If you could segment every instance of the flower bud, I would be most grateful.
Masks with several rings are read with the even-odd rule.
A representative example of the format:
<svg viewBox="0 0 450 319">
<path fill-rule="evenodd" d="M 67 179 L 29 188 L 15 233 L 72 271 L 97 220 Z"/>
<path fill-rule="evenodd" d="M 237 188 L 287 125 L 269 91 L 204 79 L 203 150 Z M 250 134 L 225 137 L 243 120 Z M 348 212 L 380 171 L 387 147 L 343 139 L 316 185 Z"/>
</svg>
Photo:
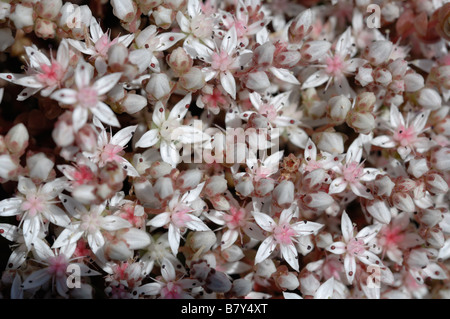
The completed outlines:
<svg viewBox="0 0 450 319">
<path fill-rule="evenodd" d="M 244 177 L 240 179 L 237 183 L 235 187 L 236 191 L 242 196 L 246 197 L 250 195 L 254 190 L 254 187 L 252 179 L 248 176 L 244 176 Z"/>
<path fill-rule="evenodd" d="M 416 73 L 410 73 L 405 75 L 404 79 L 405 87 L 405 91 L 408 92 L 415 92 L 419 90 L 424 87 L 424 79 L 420 74 Z"/>
<path fill-rule="evenodd" d="M 355 79 L 363 88 L 374 81 L 373 75 L 373 69 L 372 69 L 369 64 L 368 66 L 363 66 L 358 68 L 358 71 L 356 77 L 355 75 Z"/>
<path fill-rule="evenodd" d="M 203 176 L 203 172 L 201 170 L 197 169 L 192 169 L 184 171 L 179 175 L 179 176 L 176 182 L 177 186 L 181 188 L 182 189 L 192 189 L 196 187 L 200 182 Z"/>
<path fill-rule="evenodd" d="M 8 18 L 10 14 L 11 6 L 9 3 L 1 2 L 0 3 L 0 21 L 2 21 L 2 22 L 7 18 Z"/>
<path fill-rule="evenodd" d="M 228 292 L 231 288 L 232 284 L 230 280 L 227 276 L 227 275 L 222 272 L 215 271 L 215 272 L 211 271 L 207 278 L 205 287 L 210 290 L 217 293 L 224 293 Z"/>
<path fill-rule="evenodd" d="M 123 44 L 119 43 L 116 44 L 110 47 L 107 53 L 108 59 L 108 64 L 113 70 L 117 70 L 120 71 L 125 63 L 126 60 L 128 56 L 128 50 Z"/>
<path fill-rule="evenodd" d="M 202 71 L 199 67 L 192 67 L 188 72 L 184 74 L 180 77 L 179 82 L 186 90 L 194 92 L 200 89 L 206 85 L 205 77 Z"/>
<path fill-rule="evenodd" d="M 433 154 L 432 161 L 433 165 L 437 170 L 444 171 L 449 171 L 450 169 L 450 148 L 446 147 L 443 147 L 438 150 L 434 153 Z"/>
<path fill-rule="evenodd" d="M 380 68 L 382 69 L 377 69 L 374 74 L 375 81 L 379 84 L 383 86 L 387 86 L 392 80 L 392 74 L 385 68 Z"/>
<path fill-rule="evenodd" d="M 33 26 L 35 21 L 34 22 L 33 15 L 33 8 L 31 3 L 25 3 L 23 4 L 17 4 L 15 7 L 14 12 L 10 14 L 10 20 L 14 22 L 16 29 L 22 29 Z"/>
<path fill-rule="evenodd" d="M 369 46 L 367 54 L 368 59 L 372 65 L 378 65 L 388 60 L 388 59 L 391 54 L 393 47 L 393 45 L 391 41 L 385 40 L 380 40 L 374 42 Z"/>
<path fill-rule="evenodd" d="M 54 38 L 56 31 L 57 26 L 56 23 L 50 20 L 38 18 L 35 22 L 35 28 L 34 30 L 37 36 L 42 38 L 45 39 Z"/>
<path fill-rule="evenodd" d="M 129 114 L 134 114 L 140 111 L 146 107 L 148 103 L 147 99 L 144 97 L 140 95 L 132 93 L 128 93 L 125 98 L 120 104 L 123 109 L 123 111 Z"/>
<path fill-rule="evenodd" d="M 339 95 L 341 96 L 336 96 L 331 98 L 328 102 L 327 108 L 327 112 L 329 117 L 336 125 L 341 124 L 345 121 L 347 114 L 351 108 L 351 103 L 349 99 L 343 95 Z"/>
<path fill-rule="evenodd" d="M 294 191 L 295 193 L 294 185 L 291 181 L 285 180 L 284 180 L 274 189 L 273 193 L 273 197 L 278 204 L 278 205 L 282 206 L 283 205 L 291 205 L 294 200 Z"/>
<path fill-rule="evenodd" d="M 429 192 L 435 194 L 445 194 L 448 192 L 449 188 L 447 183 L 442 177 L 442 176 L 436 173 L 428 173 L 425 180 L 426 182 L 426 187 Z"/>
<path fill-rule="evenodd" d="M 135 18 L 137 11 L 137 6 L 135 2 L 131 0 L 111 0 L 111 4 L 113 8 L 113 14 L 118 18 L 124 22 L 130 22 Z"/>
<path fill-rule="evenodd" d="M 152 163 L 151 167 L 149 171 L 151 177 L 156 179 L 169 174 L 172 170 L 172 166 L 169 164 L 165 162 L 159 161 L 155 161 L 157 162 Z"/>
<path fill-rule="evenodd" d="M 146 86 L 145 85 L 145 90 L 149 95 L 152 98 L 156 100 L 160 100 L 169 96 L 170 93 L 172 88 L 172 85 L 169 78 L 166 74 L 162 73 L 156 73 L 158 74 L 153 74 L 150 78 Z"/>
<path fill-rule="evenodd" d="M 29 141 L 29 135 L 27 129 L 24 124 L 18 123 L 9 130 L 5 137 L 5 142 L 6 146 L 10 152 L 20 155 L 24 152 L 28 145 Z"/>
<path fill-rule="evenodd" d="M 182 47 L 180 47 L 175 49 L 169 54 L 167 58 L 167 62 L 171 68 L 173 70 L 177 73 L 179 74 L 183 74 L 188 72 L 193 65 L 193 61 L 192 59 Z"/>
<path fill-rule="evenodd" d="M 355 112 L 352 110 L 348 115 L 347 124 L 354 129 L 357 133 L 364 134 L 369 134 L 374 129 L 376 125 L 374 116 L 370 113 L 366 112 Z"/>
<path fill-rule="evenodd" d="M 94 127 L 92 125 L 86 124 L 80 129 L 78 131 L 75 136 L 75 140 L 77 145 L 79 146 L 82 151 L 89 152 L 93 152 L 96 150 L 97 146 L 97 142 L 98 134 Z"/>
<path fill-rule="evenodd" d="M 159 177 L 154 186 L 154 191 L 155 189 L 156 194 L 158 194 L 161 199 L 164 199 L 172 195 L 173 195 L 174 191 L 172 182 L 171 178 L 165 177 Z"/>
<path fill-rule="evenodd" d="M 249 89 L 256 91 L 262 91 L 268 88 L 271 84 L 267 75 L 264 71 L 255 71 L 257 72 L 252 72 L 248 74 L 244 77 L 245 86 Z"/>
<path fill-rule="evenodd" d="M 256 273 L 257 275 L 262 277 L 269 278 L 272 274 L 276 272 L 276 270 L 277 270 L 273 260 L 269 259 L 265 259 L 265 260 L 261 262 L 256 265 L 257 268 Z"/>
<path fill-rule="evenodd" d="M 274 180 L 273 180 L 269 178 L 265 178 L 258 181 L 255 186 L 255 191 L 257 195 L 263 197 L 274 189 Z"/>
<path fill-rule="evenodd" d="M 313 29 L 312 24 L 312 13 L 310 9 L 307 9 L 299 14 L 293 21 L 290 26 L 288 30 L 288 35 L 290 43 L 298 43 L 302 41 Z"/>
<path fill-rule="evenodd" d="M 224 193 L 227 189 L 228 188 L 226 179 L 224 177 L 216 175 L 209 178 L 205 186 L 205 193 L 209 196 L 214 196 L 218 194 Z"/>
<path fill-rule="evenodd" d="M 125 171 L 118 163 L 114 162 L 107 162 L 101 169 L 99 173 L 99 177 L 102 182 L 108 185 L 113 186 L 123 182 L 127 175 Z"/>
<path fill-rule="evenodd" d="M 355 105 L 354 109 L 358 111 L 359 112 L 363 111 L 366 112 L 372 112 L 375 104 L 376 102 L 376 97 L 374 93 L 370 92 L 364 92 L 359 94 L 356 98 Z"/>
<path fill-rule="evenodd" d="M 164 0 L 137 0 L 138 5 L 141 11 L 144 15 L 148 15 L 149 11 L 159 6 L 163 1 Z"/>
<path fill-rule="evenodd" d="M 50 20 L 54 20 L 58 15 L 62 6 L 63 5 L 61 0 L 43 0 L 36 3 L 35 11 L 38 15 L 39 17 Z"/>
<path fill-rule="evenodd" d="M 164 29 L 168 29 L 172 23 L 175 17 L 175 12 L 171 9 L 167 8 L 163 6 L 158 6 L 158 8 L 154 11 L 152 13 L 156 25 Z"/>
<path fill-rule="evenodd" d="M 9 154 L 3 154 L 5 155 L 0 155 L 0 178 L 4 179 L 5 180 L 9 180 L 12 176 L 13 178 L 14 171 L 15 171 L 20 167 L 19 164 L 14 161 L 13 160 Z"/>
<path fill-rule="evenodd" d="M 439 109 L 442 105 L 442 99 L 439 93 L 435 90 L 431 88 L 423 88 L 420 92 L 418 97 L 418 101 L 419 105 L 423 107 L 431 110 L 435 110 Z"/>
<path fill-rule="evenodd" d="M 306 274 L 301 276 L 300 279 L 300 291 L 301 291 L 303 295 L 309 296 L 313 296 L 315 292 L 320 286 L 320 282 L 312 273 L 308 273 Z"/>
<path fill-rule="evenodd" d="M 400 210 L 401 210 L 408 213 L 413 213 L 415 210 L 415 205 L 413 200 L 408 194 L 402 193 L 395 193 L 392 198 L 393 200 L 394 206 Z"/>
<path fill-rule="evenodd" d="M 247 295 L 251 292 L 252 288 L 252 283 L 248 280 L 244 278 L 240 278 L 233 281 L 233 285 L 231 289 L 231 292 L 234 297 L 243 297 Z"/>
<path fill-rule="evenodd" d="M 374 182 L 376 190 L 376 194 L 380 196 L 390 196 L 395 184 L 389 177 L 390 176 L 383 175 L 379 175 L 378 174 Z"/>
<path fill-rule="evenodd" d="M 429 168 L 427 164 L 427 160 L 424 158 L 414 158 L 409 161 L 408 173 L 412 174 L 415 178 L 419 178 L 424 174 L 429 171 Z"/>
<path fill-rule="evenodd" d="M 122 229 L 117 232 L 116 235 L 117 238 L 126 243 L 127 247 L 133 250 L 143 249 L 149 245 L 150 245 L 151 241 L 150 235 L 146 231 L 136 228 L 125 228 L 127 229 Z"/>
<path fill-rule="evenodd" d="M 316 192 L 318 193 L 313 193 L 309 194 L 304 197 L 303 201 L 305 205 L 311 208 L 316 209 L 319 211 L 323 211 L 324 210 L 328 207 L 333 204 L 334 200 L 331 196 L 324 192 Z"/>
<path fill-rule="evenodd" d="M 26 163 L 27 161 L 27 166 L 29 170 L 29 177 L 37 179 L 43 181 L 47 179 L 54 166 L 54 162 L 47 157 L 44 153 L 37 153 L 27 158 Z"/>
<path fill-rule="evenodd" d="M 200 251 L 204 253 L 208 252 L 215 244 L 217 240 L 215 233 L 212 231 L 200 231 L 196 232 L 193 232 L 188 239 L 189 246 L 195 251 Z"/>
<path fill-rule="evenodd" d="M 240 260 L 245 256 L 241 248 L 236 245 L 233 245 L 222 251 L 222 255 L 228 263 L 229 262 L 235 262 Z"/>
<path fill-rule="evenodd" d="M 344 140 L 342 135 L 336 132 L 323 132 L 316 134 L 312 137 L 314 137 L 314 141 L 317 147 L 321 150 L 329 153 L 336 154 L 340 154 L 344 152 Z"/>
<path fill-rule="evenodd" d="M 71 195 L 72 195 L 74 199 L 75 199 L 81 203 L 86 204 L 91 204 L 92 202 L 96 200 L 96 190 L 94 185 L 80 185 L 73 190 Z"/>
<path fill-rule="evenodd" d="M 287 274 L 279 276 L 277 282 L 279 286 L 283 289 L 290 290 L 294 290 L 299 287 L 299 283 L 300 284 L 296 274 L 292 272 L 288 272 Z"/>
</svg>

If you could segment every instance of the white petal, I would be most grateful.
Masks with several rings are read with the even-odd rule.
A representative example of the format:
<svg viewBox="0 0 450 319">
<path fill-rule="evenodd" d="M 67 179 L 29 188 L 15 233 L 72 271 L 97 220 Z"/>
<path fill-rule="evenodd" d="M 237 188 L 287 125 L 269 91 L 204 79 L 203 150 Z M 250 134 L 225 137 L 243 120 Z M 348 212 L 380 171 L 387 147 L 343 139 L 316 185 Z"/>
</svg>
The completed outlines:
<svg viewBox="0 0 450 319">
<path fill-rule="evenodd" d="M 231 230 L 229 229 L 223 233 L 221 240 L 221 249 L 224 250 L 230 247 L 235 243 L 239 236 L 239 232 L 236 230 Z"/>
<path fill-rule="evenodd" d="M 258 249 L 257 253 L 255 257 L 255 264 L 257 264 L 263 261 L 271 255 L 273 251 L 276 247 L 276 243 L 271 235 L 270 237 L 266 238 L 260 245 Z"/>
<path fill-rule="evenodd" d="M 345 253 L 347 249 L 346 248 L 346 243 L 342 242 L 332 242 L 326 249 L 326 250 L 334 254 L 340 255 Z"/>
<path fill-rule="evenodd" d="M 168 117 L 168 120 L 181 119 L 183 119 L 187 112 L 189 108 L 192 98 L 192 97 L 191 93 L 189 93 L 172 108 Z M 160 111 L 155 109 L 155 111 Z"/>
<path fill-rule="evenodd" d="M 334 278 L 332 277 L 329 279 L 319 287 L 314 295 L 314 299 L 331 299 L 333 295 L 334 289 Z"/>
<path fill-rule="evenodd" d="M 352 284 L 356 271 L 356 261 L 354 257 L 347 254 L 344 259 L 344 267 L 346 274 L 346 276 L 350 284 Z"/>
<path fill-rule="evenodd" d="M 17 215 L 20 211 L 20 207 L 23 201 L 21 198 L 12 197 L 12 198 L 5 199 L 0 202 L 0 216 L 4 217 Z"/>
<path fill-rule="evenodd" d="M 44 215 L 50 222 L 54 224 L 62 227 L 66 227 L 70 223 L 70 219 L 62 209 L 55 205 L 49 205 L 44 213 Z"/>
<path fill-rule="evenodd" d="M 348 184 L 342 177 L 337 177 L 339 178 L 334 179 L 332 183 L 330 185 L 328 194 L 338 194 L 342 192 L 346 189 Z"/>
<path fill-rule="evenodd" d="M 364 227 L 361 231 L 359 231 L 355 237 L 359 239 L 357 240 L 364 240 L 362 241 L 366 244 L 368 243 L 373 239 L 374 239 L 380 230 L 382 226 L 382 224 L 375 224 L 373 225 L 368 226 Z"/>
<path fill-rule="evenodd" d="M 102 102 L 98 102 L 96 106 L 97 107 L 92 108 L 91 111 L 94 115 L 98 117 L 100 121 L 106 124 L 116 127 L 120 127 L 120 124 L 115 114 L 111 109 L 109 106 Z"/>
<path fill-rule="evenodd" d="M 129 126 L 118 131 L 112 138 L 110 143 L 115 145 L 119 145 L 123 147 L 125 147 L 132 137 L 137 127 L 137 125 L 133 125 L 135 126 Z"/>
<path fill-rule="evenodd" d="M 98 95 L 103 95 L 111 90 L 117 83 L 120 79 L 122 74 L 120 73 L 113 73 L 101 77 L 97 80 L 95 82 L 93 85 L 93 89 L 96 90 Z"/>
<path fill-rule="evenodd" d="M 298 235 L 308 235 L 317 233 L 324 225 L 314 222 L 301 221 L 292 225 L 292 229 L 294 229 Z"/>
<path fill-rule="evenodd" d="M 298 253 L 294 245 L 292 244 L 290 245 L 281 245 L 281 254 L 282 256 L 286 261 L 294 270 L 299 271 L 298 257 Z"/>
<path fill-rule="evenodd" d="M 168 234 L 169 244 L 173 254 L 176 256 L 178 254 L 178 250 L 181 237 L 180 230 L 171 223 L 169 225 L 169 230 Z"/>
<path fill-rule="evenodd" d="M 280 80 L 288 83 L 296 85 L 300 85 L 300 83 L 296 77 L 287 69 L 286 69 L 271 67 L 270 70 L 273 74 L 276 77 Z"/>
<path fill-rule="evenodd" d="M 152 146 L 156 144 L 159 140 L 160 139 L 159 134 L 159 130 L 155 129 L 151 129 L 153 130 L 148 131 L 143 135 L 141 137 L 135 145 L 137 147 L 143 148 L 147 148 Z"/>
<path fill-rule="evenodd" d="M 65 88 L 57 91 L 53 93 L 50 97 L 55 100 L 64 104 L 70 105 L 71 104 L 75 104 L 77 101 L 77 92 L 74 90 Z"/>
<path fill-rule="evenodd" d="M 51 275 L 47 269 L 46 268 L 44 269 L 40 269 L 36 271 L 35 271 L 25 279 L 21 287 L 25 290 L 36 288 L 40 287 L 51 279 Z"/>
<path fill-rule="evenodd" d="M 319 70 L 314 73 L 307 78 L 303 83 L 301 88 L 303 89 L 317 87 L 323 84 L 327 81 L 328 81 L 330 77 L 329 76 L 324 70 Z"/>
<path fill-rule="evenodd" d="M 162 140 L 160 146 L 161 158 L 167 163 L 168 163 L 174 167 L 179 163 L 180 157 L 178 150 L 177 150 L 175 145 L 164 140 Z"/>
<path fill-rule="evenodd" d="M 256 212 L 252 212 L 253 216 L 256 222 L 262 229 L 267 231 L 270 232 L 274 229 L 273 228 L 277 226 L 276 222 L 268 215 L 264 213 Z"/>
<path fill-rule="evenodd" d="M 76 107 L 73 112 L 72 117 L 72 121 L 74 130 L 77 131 L 83 126 L 85 125 L 88 119 L 88 110 L 82 107 Z"/>
<path fill-rule="evenodd" d="M 76 70 L 75 71 L 75 81 L 78 88 L 80 89 L 90 85 L 90 82 L 92 78 L 94 69 L 93 68 L 89 63 L 84 62 L 84 59 L 82 63 L 81 61 L 77 66 Z"/>
<path fill-rule="evenodd" d="M 166 224 L 170 222 L 170 213 L 168 212 L 163 212 L 165 213 L 161 213 L 152 218 L 147 224 L 147 225 L 155 227 L 162 227 L 166 225 Z"/>
<path fill-rule="evenodd" d="M 221 50 L 227 52 L 229 56 L 230 55 L 232 54 L 233 50 L 235 50 L 237 43 L 237 33 L 235 27 L 233 26 L 224 36 L 221 45 Z"/>
<path fill-rule="evenodd" d="M 107 216 L 102 219 L 101 229 L 102 228 L 108 231 L 113 231 L 124 228 L 128 228 L 132 226 L 128 221 L 124 219 L 117 216 Z"/>
<path fill-rule="evenodd" d="M 157 47 L 156 51 L 164 51 L 176 44 L 178 41 L 186 37 L 183 33 L 167 32 L 156 36 L 158 37 L 160 41 L 160 45 Z"/>
<path fill-rule="evenodd" d="M 344 211 L 342 215 L 341 222 L 341 226 L 342 234 L 344 238 L 345 242 L 349 243 L 348 242 L 353 238 L 353 225 L 347 213 Z"/>
<path fill-rule="evenodd" d="M 230 72 L 221 72 L 220 75 L 220 81 L 222 86 L 227 93 L 234 99 L 236 98 L 236 84 L 235 79 L 232 73 Z"/>
</svg>

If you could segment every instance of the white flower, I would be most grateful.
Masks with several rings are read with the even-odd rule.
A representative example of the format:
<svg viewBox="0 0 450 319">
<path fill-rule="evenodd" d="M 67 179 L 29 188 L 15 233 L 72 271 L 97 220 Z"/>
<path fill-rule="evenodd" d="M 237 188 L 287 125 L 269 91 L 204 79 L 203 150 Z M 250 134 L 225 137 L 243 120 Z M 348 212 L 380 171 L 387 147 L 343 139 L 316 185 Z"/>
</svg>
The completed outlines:
<svg viewBox="0 0 450 319">
<path fill-rule="evenodd" d="M 326 249 L 333 254 L 344 255 L 344 265 L 346 277 L 351 285 L 356 273 L 356 259 L 367 265 L 376 265 L 383 267 L 381 260 L 379 257 L 369 250 L 369 243 L 376 237 L 382 226 L 382 224 L 376 224 L 365 227 L 354 236 L 354 227 L 347 213 L 344 210 L 341 220 L 341 226 L 343 241 L 334 242 L 329 245 Z"/>
<path fill-rule="evenodd" d="M 47 221 L 59 226 L 65 227 L 69 225 L 70 220 L 66 213 L 61 208 L 57 206 L 58 200 L 54 200 L 63 190 L 66 185 L 65 178 L 59 178 L 38 187 L 34 184 L 32 180 L 23 176 L 19 176 L 19 182 L 17 187 L 19 194 L 15 197 L 4 200 L 0 202 L 0 217 L 20 215 L 20 226 L 22 226 L 26 247 L 30 250 L 39 233 L 45 229 Z"/>
<path fill-rule="evenodd" d="M 291 220 L 294 216 L 298 216 L 298 208 L 294 205 L 287 209 L 283 210 L 277 222 L 267 214 L 255 211 L 253 213 L 256 223 L 264 230 L 271 234 L 261 243 L 259 248 L 255 257 L 255 264 L 262 262 L 272 254 L 276 247 L 280 246 L 281 255 L 294 270 L 299 271 L 298 256 L 298 252 L 295 245 L 299 237 L 317 233 L 324 225 L 318 223 L 305 221 L 299 221 L 291 224 Z"/>
<path fill-rule="evenodd" d="M 168 226 L 168 231 L 169 235 L 168 240 L 173 253 L 175 256 L 178 252 L 182 232 L 188 229 L 196 231 L 206 231 L 210 230 L 199 217 L 192 214 L 194 210 L 191 205 L 199 196 L 203 188 L 205 183 L 203 182 L 194 189 L 184 194 L 180 197 L 179 193 L 174 194 L 167 206 L 166 211 L 157 215 L 150 220 L 147 225 L 158 227 Z"/>
<path fill-rule="evenodd" d="M 112 89 L 117 83 L 121 77 L 121 73 L 113 73 L 101 77 L 92 83 L 92 80 L 94 71 L 91 65 L 85 62 L 80 62 L 75 71 L 75 79 L 76 89 L 66 88 L 57 91 L 50 96 L 62 104 L 71 105 L 74 107 L 72 119 L 74 130 L 77 131 L 88 121 L 89 111 L 99 118 L 98 119 L 104 123 L 112 126 L 119 127 L 120 123 L 114 113 L 108 105 L 102 102 L 104 95 Z"/>
</svg>

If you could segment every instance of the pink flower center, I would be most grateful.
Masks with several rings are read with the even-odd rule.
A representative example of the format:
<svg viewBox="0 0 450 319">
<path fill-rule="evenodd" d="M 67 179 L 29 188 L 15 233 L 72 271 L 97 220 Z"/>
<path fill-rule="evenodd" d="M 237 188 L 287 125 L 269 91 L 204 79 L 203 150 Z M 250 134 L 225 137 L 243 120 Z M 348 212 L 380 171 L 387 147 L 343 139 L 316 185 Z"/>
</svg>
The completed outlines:
<svg viewBox="0 0 450 319">
<path fill-rule="evenodd" d="M 177 228 L 181 228 L 185 227 L 187 222 L 191 221 L 191 218 L 189 214 L 187 213 L 191 210 L 187 207 L 181 207 L 183 208 L 179 209 L 172 214 L 171 217 L 172 222 Z"/>
<path fill-rule="evenodd" d="M 292 237 L 296 235 L 295 231 L 293 230 L 289 224 L 284 224 L 282 225 L 278 225 L 278 226 L 274 228 L 273 233 L 274 238 L 276 242 L 282 245 L 290 245 L 292 242 Z"/>
<path fill-rule="evenodd" d="M 212 56 L 212 63 L 211 65 L 213 69 L 224 72 L 228 70 L 229 70 L 230 66 L 233 62 L 233 60 L 228 54 L 226 51 L 221 51 L 220 54 L 216 53 L 215 52 Z"/>
<path fill-rule="evenodd" d="M 80 166 L 78 169 L 73 175 L 74 180 L 73 183 L 76 186 L 87 184 L 92 181 L 94 180 L 95 176 L 89 167 L 85 166 Z"/>
<path fill-rule="evenodd" d="M 49 260 L 49 266 L 47 269 L 49 273 L 57 277 L 61 277 L 66 275 L 67 268 L 68 264 L 66 257 L 63 255 L 57 255 L 59 256 L 51 257 Z"/>
<path fill-rule="evenodd" d="M 64 75 L 64 70 L 61 65 L 57 62 L 55 61 L 54 60 L 50 66 L 46 64 L 41 64 L 40 67 L 42 71 L 42 73 L 38 74 L 37 77 L 38 81 L 46 85 L 46 86 L 50 86 L 57 85 L 62 79 Z"/>
<path fill-rule="evenodd" d="M 112 41 L 110 41 L 109 36 L 108 34 L 104 34 L 95 44 L 95 48 L 98 54 L 98 55 L 106 57 L 108 51 L 111 46 L 118 42 L 118 40 L 117 38 Z"/>
<path fill-rule="evenodd" d="M 246 35 L 248 29 L 247 24 L 245 21 L 240 20 L 236 20 L 234 24 L 237 33 L 237 37 L 240 38 Z"/>
<path fill-rule="evenodd" d="M 264 116 L 270 121 L 274 121 L 276 119 L 277 115 L 277 111 L 275 107 L 271 104 L 264 104 L 260 106 L 259 113 Z"/>
<path fill-rule="evenodd" d="M 414 127 L 405 128 L 405 127 L 401 125 L 394 134 L 393 138 L 402 146 L 406 146 L 409 145 L 414 142 L 417 137 L 417 135 L 414 129 Z"/>
<path fill-rule="evenodd" d="M 202 101 L 209 107 L 218 107 L 219 104 L 224 104 L 227 102 L 226 101 L 222 94 L 220 90 L 216 89 L 214 89 L 212 94 L 203 96 Z"/>
<path fill-rule="evenodd" d="M 85 107 L 86 108 L 91 108 L 96 106 L 99 101 L 97 91 L 89 87 L 85 87 L 85 88 L 80 89 L 77 95 L 77 98 L 81 106 Z"/>
<path fill-rule="evenodd" d="M 45 209 L 45 204 L 43 200 L 35 195 L 27 195 L 26 197 L 26 201 L 22 202 L 21 208 L 23 211 L 27 211 L 31 217 L 32 217 L 41 212 Z"/>
<path fill-rule="evenodd" d="M 121 157 L 120 155 L 123 149 L 121 146 L 112 144 L 107 144 L 104 148 L 101 154 L 101 159 L 104 163 L 109 162 L 120 162 Z"/>
<path fill-rule="evenodd" d="M 405 236 L 402 234 L 402 230 L 398 227 L 387 227 L 381 231 L 381 241 L 384 246 L 389 247 L 395 247 L 399 245 L 403 240 Z"/>
<path fill-rule="evenodd" d="M 182 294 L 183 290 L 177 283 L 169 282 L 166 286 L 162 288 L 161 293 L 161 297 L 165 299 L 180 299 Z"/>
<path fill-rule="evenodd" d="M 344 166 L 343 176 L 345 180 L 351 183 L 358 182 L 363 172 L 363 169 L 359 163 L 355 162 L 352 162 Z"/>
<path fill-rule="evenodd" d="M 244 219 L 245 215 L 245 210 L 242 208 L 231 207 L 230 210 L 230 214 L 224 215 L 224 219 L 229 229 L 234 229 L 243 226 Z"/>
<path fill-rule="evenodd" d="M 358 255 L 362 254 L 366 250 L 364 242 L 362 240 L 358 240 L 354 238 L 350 240 L 350 241 L 347 245 L 347 252 L 352 255 Z"/>
<path fill-rule="evenodd" d="M 326 72 L 331 75 L 337 76 L 342 74 L 344 69 L 345 65 L 340 56 L 338 55 L 333 56 L 335 57 L 328 57 L 326 60 Z"/>
<path fill-rule="evenodd" d="M 87 232 L 92 234 L 96 232 L 99 228 L 101 224 L 101 216 L 100 216 L 96 214 L 84 214 L 81 218 L 81 229 Z"/>
</svg>

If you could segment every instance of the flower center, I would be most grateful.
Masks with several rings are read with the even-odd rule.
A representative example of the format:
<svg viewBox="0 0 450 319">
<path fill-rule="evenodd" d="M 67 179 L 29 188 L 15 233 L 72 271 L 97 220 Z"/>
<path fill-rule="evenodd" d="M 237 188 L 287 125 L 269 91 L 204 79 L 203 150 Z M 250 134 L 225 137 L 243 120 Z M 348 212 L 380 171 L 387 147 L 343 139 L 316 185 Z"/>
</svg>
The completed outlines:
<svg viewBox="0 0 450 319">
<path fill-rule="evenodd" d="M 191 30 L 194 36 L 198 38 L 210 38 L 213 28 L 213 22 L 211 18 L 206 17 L 206 16 L 201 14 L 194 17 L 191 22 Z"/>
<path fill-rule="evenodd" d="M 277 115 L 277 111 L 275 107 L 271 104 L 263 104 L 260 108 L 259 110 L 260 114 L 264 116 L 270 121 L 272 121 L 276 119 Z"/>
<path fill-rule="evenodd" d="M 224 215 L 224 219 L 229 229 L 234 229 L 239 227 L 243 224 L 245 215 L 245 210 L 241 208 L 231 207 L 230 210 L 230 214 L 226 215 Z"/>
<path fill-rule="evenodd" d="M 73 174 L 74 181 L 72 182 L 77 186 L 86 184 L 94 180 L 95 175 L 93 173 L 89 167 L 85 166 L 80 166 L 77 171 Z"/>
<path fill-rule="evenodd" d="M 92 234 L 98 230 L 101 223 L 101 216 L 100 216 L 96 214 L 84 214 L 81 218 L 82 223 L 81 224 L 81 229 L 82 229 L 87 232 Z"/>
<path fill-rule="evenodd" d="M 108 144 L 103 148 L 103 150 L 101 154 L 101 159 L 103 163 L 110 162 L 119 162 L 121 157 L 120 154 L 124 148 L 118 145 Z"/>
<path fill-rule="evenodd" d="M 35 195 L 27 195 L 26 199 L 27 200 L 22 203 L 21 208 L 23 211 L 27 211 L 31 217 L 37 216 L 36 215 L 36 214 L 40 213 L 44 210 L 45 206 L 45 204 L 43 200 L 37 196 Z"/>
<path fill-rule="evenodd" d="M 343 176 L 345 180 L 351 183 L 358 181 L 361 176 L 363 172 L 363 170 L 360 164 L 356 162 L 352 162 L 344 166 Z"/>
<path fill-rule="evenodd" d="M 187 207 L 182 207 L 181 209 L 179 208 L 171 215 L 171 219 L 173 224 L 178 228 L 182 228 L 185 227 L 186 223 L 190 221 L 191 219 L 188 213 L 191 210 Z"/>
<path fill-rule="evenodd" d="M 414 129 L 414 127 L 405 128 L 404 126 L 400 126 L 394 134 L 393 138 L 402 146 L 406 146 L 411 144 L 416 139 L 417 135 Z"/>
<path fill-rule="evenodd" d="M 354 238 L 350 240 L 350 241 L 347 245 L 347 252 L 352 255 L 358 255 L 364 253 L 365 249 L 366 251 L 364 243 L 362 240 L 358 240 Z"/>
<path fill-rule="evenodd" d="M 292 242 L 292 237 L 296 235 L 295 231 L 293 230 L 289 224 L 284 224 L 278 226 L 274 228 L 273 235 L 276 242 L 282 245 L 290 245 Z"/>
<path fill-rule="evenodd" d="M 221 51 L 220 54 L 216 53 L 215 52 L 212 56 L 212 63 L 211 65 L 213 69 L 218 70 L 224 72 L 228 70 L 230 66 L 233 62 L 232 58 L 230 57 L 226 51 Z"/>
<path fill-rule="evenodd" d="M 98 97 L 97 91 L 91 88 L 87 87 L 81 89 L 78 93 L 77 98 L 82 107 L 89 108 L 91 108 L 96 106 L 99 100 Z"/>
<path fill-rule="evenodd" d="M 115 44 L 118 40 L 117 38 L 112 41 L 110 41 L 109 36 L 108 34 L 104 34 L 95 44 L 95 48 L 98 54 L 98 55 L 107 57 L 106 56 L 108 51 L 111 46 Z"/>
<path fill-rule="evenodd" d="M 55 61 L 54 60 L 50 66 L 46 64 L 41 64 L 40 67 L 42 71 L 42 73 L 38 74 L 37 77 L 38 81 L 48 86 L 52 86 L 57 84 L 61 81 L 62 77 L 63 79 L 64 71 L 62 67 L 58 62 Z"/>
<path fill-rule="evenodd" d="M 160 128 L 160 135 L 164 138 L 169 141 L 175 140 L 179 137 L 177 136 L 175 136 L 174 132 L 176 128 L 177 128 L 181 125 L 180 124 L 178 121 L 174 120 L 168 120 L 163 123 Z"/>
<path fill-rule="evenodd" d="M 162 288 L 161 293 L 161 297 L 165 299 L 180 299 L 181 297 L 182 291 L 183 291 L 181 287 L 176 283 L 169 282 L 166 286 Z"/>
<path fill-rule="evenodd" d="M 326 63 L 327 67 L 326 68 L 326 72 L 331 75 L 337 76 L 342 74 L 345 65 L 344 64 L 344 63 L 339 55 L 335 55 L 334 57 L 329 57 L 326 59 Z"/>
<path fill-rule="evenodd" d="M 384 246 L 389 247 L 398 246 L 403 240 L 405 236 L 401 233 L 401 229 L 398 227 L 394 227 L 390 228 L 386 228 L 386 229 L 382 231 L 382 236 L 381 238 Z"/>
<path fill-rule="evenodd" d="M 59 256 L 51 257 L 49 260 L 49 266 L 47 269 L 49 273 L 57 277 L 61 277 L 66 275 L 67 268 L 68 264 L 66 257 L 63 255 L 57 255 Z"/>
</svg>

